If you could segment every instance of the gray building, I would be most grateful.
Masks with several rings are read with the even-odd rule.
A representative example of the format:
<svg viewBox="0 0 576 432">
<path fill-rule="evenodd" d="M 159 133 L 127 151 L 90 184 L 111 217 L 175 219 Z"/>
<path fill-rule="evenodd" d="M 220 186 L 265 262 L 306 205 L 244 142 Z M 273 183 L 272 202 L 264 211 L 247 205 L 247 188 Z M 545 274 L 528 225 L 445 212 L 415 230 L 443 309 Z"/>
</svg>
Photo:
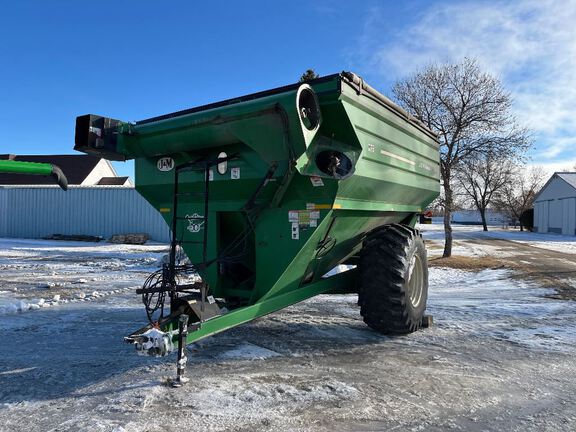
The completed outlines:
<svg viewBox="0 0 576 432">
<path fill-rule="evenodd" d="M 41 238 L 55 234 L 100 236 L 108 238 L 115 234 L 146 233 L 153 240 L 167 242 L 170 238 L 170 230 L 159 212 L 154 209 L 133 187 L 103 186 L 70 186 L 66 192 L 55 186 L 0 186 L 0 237 L 29 238 Z"/>
<path fill-rule="evenodd" d="M 576 173 L 561 172 L 554 174 L 536 196 L 534 203 L 534 230 L 541 233 L 555 233 L 572 236 L 576 235 Z"/>
<path fill-rule="evenodd" d="M 115 234 L 145 233 L 153 240 L 167 242 L 170 238 L 170 231 L 159 212 L 150 205 L 131 185 L 129 178 L 118 176 L 110 162 L 98 157 L 87 155 L 6 155 L 0 155 L 0 159 L 31 162 L 50 163 L 59 166 L 68 178 L 69 189 L 65 192 L 53 184 L 53 179 L 33 175 L 0 173 L 0 237 L 33 238 L 41 238 L 55 234 L 100 236 L 107 239 Z"/>
</svg>

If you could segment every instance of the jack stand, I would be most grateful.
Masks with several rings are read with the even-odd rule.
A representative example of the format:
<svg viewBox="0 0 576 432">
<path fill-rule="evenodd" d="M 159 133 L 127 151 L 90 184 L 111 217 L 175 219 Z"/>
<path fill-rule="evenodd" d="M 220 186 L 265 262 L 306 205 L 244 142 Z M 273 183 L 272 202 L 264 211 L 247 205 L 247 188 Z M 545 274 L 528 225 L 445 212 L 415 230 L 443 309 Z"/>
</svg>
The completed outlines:
<svg viewBox="0 0 576 432">
<path fill-rule="evenodd" d="M 424 315 L 422 319 L 421 326 L 424 328 L 428 328 L 432 327 L 433 323 L 433 319 L 432 315 Z"/>
<path fill-rule="evenodd" d="M 171 380 L 170 385 L 175 388 L 180 387 L 185 383 L 188 382 L 188 378 L 185 377 L 184 374 L 186 367 L 187 360 L 186 353 L 186 339 L 188 332 L 188 315 L 182 314 L 179 318 L 178 352 L 177 363 L 177 375 L 175 379 Z"/>
</svg>

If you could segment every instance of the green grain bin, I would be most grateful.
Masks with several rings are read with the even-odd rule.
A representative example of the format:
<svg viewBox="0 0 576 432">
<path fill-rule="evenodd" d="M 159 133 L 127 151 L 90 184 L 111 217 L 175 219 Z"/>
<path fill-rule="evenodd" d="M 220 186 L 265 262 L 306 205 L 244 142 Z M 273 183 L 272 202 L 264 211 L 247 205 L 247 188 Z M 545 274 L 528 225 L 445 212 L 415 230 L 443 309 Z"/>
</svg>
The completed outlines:
<svg viewBox="0 0 576 432">
<path fill-rule="evenodd" d="M 407 333 L 421 327 L 427 296 L 426 254 L 420 234 L 413 228 L 418 214 L 439 194 L 439 147 L 435 134 L 353 74 L 347 72 L 132 123 L 91 115 L 77 117 L 75 149 L 114 160 L 135 159 L 136 189 L 161 213 L 173 231 L 170 261 L 148 279 L 141 290 L 151 323 L 128 338 L 150 353 L 161 354 L 171 350 L 178 337 L 179 318 L 188 319 L 188 333 L 180 321 L 180 336 L 189 343 L 322 293 L 358 292 L 361 312 L 367 325 L 383 333 Z M 329 277 L 324 275 L 339 264 L 352 264 L 358 267 Z M 180 245 L 191 262 L 183 265 L 178 259 Z"/>
</svg>

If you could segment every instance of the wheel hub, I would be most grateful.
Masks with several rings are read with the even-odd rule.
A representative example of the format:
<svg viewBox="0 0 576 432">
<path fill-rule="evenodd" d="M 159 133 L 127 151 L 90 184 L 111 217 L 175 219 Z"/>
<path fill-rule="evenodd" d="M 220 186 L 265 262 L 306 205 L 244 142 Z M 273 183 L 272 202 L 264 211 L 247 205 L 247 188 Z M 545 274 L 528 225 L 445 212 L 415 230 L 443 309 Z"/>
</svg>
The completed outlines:
<svg viewBox="0 0 576 432">
<path fill-rule="evenodd" d="M 422 301 L 423 293 L 423 283 L 424 285 L 422 262 L 420 258 L 416 253 L 411 257 L 408 274 L 408 293 L 410 301 L 413 307 L 418 307 Z"/>
</svg>

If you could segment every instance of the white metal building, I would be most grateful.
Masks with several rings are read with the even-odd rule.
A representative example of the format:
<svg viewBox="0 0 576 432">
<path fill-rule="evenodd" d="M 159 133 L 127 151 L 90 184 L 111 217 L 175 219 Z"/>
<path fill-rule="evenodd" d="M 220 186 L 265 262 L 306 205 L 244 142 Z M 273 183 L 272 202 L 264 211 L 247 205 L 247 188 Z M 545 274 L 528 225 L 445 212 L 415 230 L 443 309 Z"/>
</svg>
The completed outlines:
<svg viewBox="0 0 576 432">
<path fill-rule="evenodd" d="M 0 155 L 0 160 L 9 160 L 57 164 L 67 177 L 69 189 L 65 192 L 53 184 L 52 179 L 41 176 L 7 173 L 0 173 L 0 237 L 39 238 L 56 234 L 101 236 L 107 238 L 115 234 L 145 233 L 153 240 L 165 242 L 170 240 L 170 230 L 162 217 L 132 186 L 128 177 L 119 177 L 110 162 L 98 157 L 87 155 Z"/>
<path fill-rule="evenodd" d="M 482 221 L 480 213 L 478 210 L 459 210 L 452 213 L 452 223 L 456 224 L 471 225 L 481 225 Z M 504 214 L 488 208 L 485 213 L 487 225 L 496 226 L 504 226 L 509 224 L 509 218 Z"/>
<path fill-rule="evenodd" d="M 152 240 L 167 242 L 170 238 L 170 229 L 160 214 L 132 187 L 104 186 L 71 186 L 66 192 L 55 186 L 0 186 L 0 237 L 39 238 L 55 234 L 100 236 L 107 238 L 115 234 L 147 233 Z"/>
<path fill-rule="evenodd" d="M 534 203 L 534 230 L 541 233 L 555 233 L 572 236 L 576 235 L 576 173 L 560 172 L 553 175 L 536 196 Z"/>
</svg>

